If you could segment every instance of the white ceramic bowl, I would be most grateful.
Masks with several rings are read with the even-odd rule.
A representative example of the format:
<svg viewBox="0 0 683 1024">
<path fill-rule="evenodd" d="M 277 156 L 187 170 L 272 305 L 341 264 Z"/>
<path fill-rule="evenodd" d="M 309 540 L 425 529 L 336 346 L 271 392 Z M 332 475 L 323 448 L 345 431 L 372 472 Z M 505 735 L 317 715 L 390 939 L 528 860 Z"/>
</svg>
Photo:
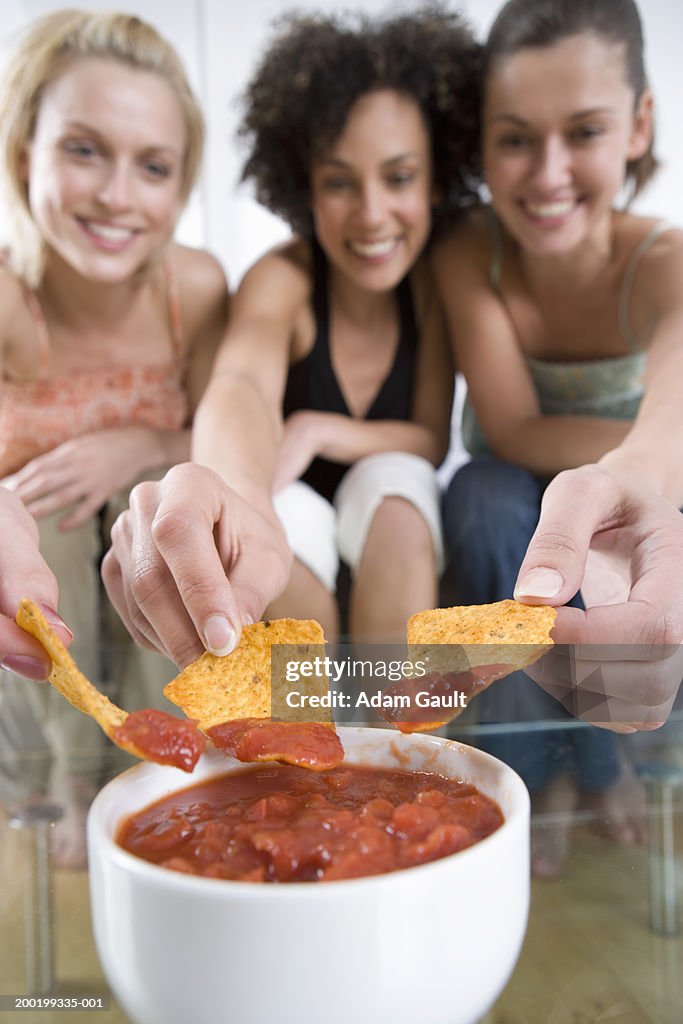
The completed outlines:
<svg viewBox="0 0 683 1024">
<path fill-rule="evenodd" d="M 403 736 L 392 730 L 340 728 L 348 762 L 437 772 L 471 782 L 498 802 L 506 821 L 495 833 L 464 851 L 416 868 L 373 877 L 324 883 L 263 884 L 225 881 L 185 875 L 146 862 L 117 847 L 112 838 L 121 819 L 175 790 L 243 765 L 213 751 L 204 755 L 192 775 L 144 762 L 110 782 L 92 803 L 88 824 L 92 913 L 98 953 L 113 993 L 136 1024 L 474 1024 L 495 1001 L 514 967 L 524 937 L 529 899 L 529 799 L 523 783 L 510 768 L 481 751 L 430 735 Z"/>
</svg>

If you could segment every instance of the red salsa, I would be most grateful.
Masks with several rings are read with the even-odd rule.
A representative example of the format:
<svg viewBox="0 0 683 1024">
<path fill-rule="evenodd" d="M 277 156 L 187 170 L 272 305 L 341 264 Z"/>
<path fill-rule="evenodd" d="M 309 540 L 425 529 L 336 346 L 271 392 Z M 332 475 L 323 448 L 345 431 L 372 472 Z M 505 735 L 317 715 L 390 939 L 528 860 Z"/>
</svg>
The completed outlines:
<svg viewBox="0 0 683 1024">
<path fill-rule="evenodd" d="M 286 722 L 269 719 L 245 718 L 224 723 L 207 729 L 207 735 L 216 747 L 229 753 L 244 762 L 280 761 L 318 771 L 335 767 L 342 762 L 344 755 L 342 744 L 334 728 L 322 723 L 311 722 L 307 723 Z"/>
<path fill-rule="evenodd" d="M 163 711 L 154 709 L 142 709 L 129 714 L 123 723 L 115 731 L 113 737 L 114 741 L 148 760 L 177 767 L 188 772 L 192 771 L 205 747 L 206 739 L 199 730 L 195 722 L 190 720 L 177 718 Z"/>
<path fill-rule="evenodd" d="M 117 840 L 124 849 L 152 863 L 194 875 L 255 882 L 325 881 L 381 874 L 429 862 L 464 849 L 496 830 L 504 821 L 498 805 L 471 785 L 430 773 L 347 765 L 317 774 L 297 767 L 274 764 L 222 775 L 178 791 L 129 817 L 119 828 Z"/>
<path fill-rule="evenodd" d="M 431 672 L 421 677 L 406 677 L 386 688 L 383 693 L 393 698 L 393 703 L 380 709 L 380 713 L 385 720 L 393 723 L 403 734 L 436 729 L 458 717 L 472 699 L 498 679 L 503 678 L 513 670 L 513 666 L 506 664 L 490 664 L 456 673 Z"/>
</svg>

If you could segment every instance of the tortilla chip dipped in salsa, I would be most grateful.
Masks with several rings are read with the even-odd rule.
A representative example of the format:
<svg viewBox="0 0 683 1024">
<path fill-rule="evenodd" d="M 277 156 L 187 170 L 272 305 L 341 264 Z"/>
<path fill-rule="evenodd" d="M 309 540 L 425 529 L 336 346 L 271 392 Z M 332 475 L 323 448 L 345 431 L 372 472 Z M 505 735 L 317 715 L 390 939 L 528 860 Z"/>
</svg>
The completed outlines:
<svg viewBox="0 0 683 1024">
<path fill-rule="evenodd" d="M 193 722 L 176 718 L 160 710 L 145 709 L 129 714 L 114 704 L 91 683 L 78 668 L 59 638 L 51 628 L 39 606 L 28 599 L 21 599 L 16 618 L 17 624 L 40 642 L 53 663 L 48 681 L 75 707 L 95 719 L 107 736 L 118 746 L 139 758 L 173 766 L 191 772 L 204 748 L 205 740 Z"/>
<path fill-rule="evenodd" d="M 275 667 L 274 648 L 283 645 L 296 645 L 297 657 L 305 659 L 322 650 L 325 640 L 322 628 L 315 620 L 280 619 L 244 626 L 239 646 L 227 656 L 218 656 L 206 652 L 163 689 L 165 696 L 198 722 L 199 728 L 216 746 L 244 762 L 278 761 L 319 771 L 334 767 L 343 761 L 343 750 L 329 709 L 320 709 L 316 721 L 311 721 L 311 709 L 287 709 L 286 720 L 274 720 L 274 707 L 285 709 L 285 703 L 278 699 L 287 684 Z M 320 696 L 330 688 L 327 676 L 310 679 L 309 692 L 317 690 Z"/>
<path fill-rule="evenodd" d="M 538 660 L 554 644 L 550 635 L 557 613 L 553 607 L 522 605 L 512 599 L 491 604 L 455 607 L 423 611 L 412 616 L 408 621 L 407 638 L 412 663 L 424 662 L 426 674 L 403 679 L 394 689 L 399 693 L 413 695 L 409 708 L 391 708 L 391 719 L 402 732 L 433 730 L 453 720 L 467 707 L 470 700 L 497 680 Z"/>
</svg>

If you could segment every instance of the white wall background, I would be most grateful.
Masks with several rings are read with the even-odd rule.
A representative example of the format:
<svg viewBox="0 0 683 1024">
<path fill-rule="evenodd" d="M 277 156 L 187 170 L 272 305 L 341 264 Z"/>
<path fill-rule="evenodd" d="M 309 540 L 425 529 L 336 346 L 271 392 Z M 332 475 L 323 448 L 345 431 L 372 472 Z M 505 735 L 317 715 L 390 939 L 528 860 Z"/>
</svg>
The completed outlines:
<svg viewBox="0 0 683 1024">
<path fill-rule="evenodd" d="M 238 187 L 241 156 L 233 136 L 239 117 L 238 98 L 264 45 L 272 18 L 295 6 L 299 9 L 333 10 L 339 6 L 378 10 L 388 7 L 386 0 L 250 0 L 247 5 L 230 0 L 120 0 L 121 8 L 136 13 L 155 24 L 183 55 L 190 77 L 204 107 L 209 127 L 207 153 L 201 184 L 180 224 L 179 237 L 186 243 L 210 248 L 222 261 L 233 287 L 248 265 L 270 245 L 287 235 L 286 227 L 254 202 L 245 186 Z M 680 47 L 683 36 L 683 0 L 639 0 L 646 34 L 647 62 L 657 104 L 658 152 L 664 167 L 638 203 L 638 209 L 683 224 L 683 124 L 681 118 Z M 18 32 L 33 18 L 61 7 L 78 5 L 78 0 L 0 0 L 0 62 L 4 60 Z M 499 0 L 464 0 L 459 5 L 469 16 L 474 27 L 484 34 L 500 4 Z M 112 9 L 118 0 L 92 0 L 82 5 L 94 9 Z"/>
</svg>

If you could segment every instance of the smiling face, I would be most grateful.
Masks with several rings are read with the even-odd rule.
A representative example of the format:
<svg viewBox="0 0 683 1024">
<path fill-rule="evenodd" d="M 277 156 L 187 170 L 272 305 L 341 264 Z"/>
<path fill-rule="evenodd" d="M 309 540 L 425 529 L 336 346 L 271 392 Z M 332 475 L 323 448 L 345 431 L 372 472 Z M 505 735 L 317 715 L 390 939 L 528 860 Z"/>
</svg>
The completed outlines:
<svg viewBox="0 0 683 1024">
<path fill-rule="evenodd" d="M 312 209 L 316 235 L 334 269 L 365 290 L 380 291 L 393 289 L 412 267 L 428 239 L 431 225 L 432 177 L 429 135 L 416 101 L 391 90 L 383 90 L 364 95 L 352 107 L 342 133 L 314 165 L 312 172 Z"/>
<path fill-rule="evenodd" d="M 595 232 L 608 225 L 613 202 L 624 182 L 626 162 L 644 155 L 651 138 L 651 96 L 645 92 L 634 111 L 635 96 L 626 79 L 624 47 L 591 34 L 580 34 L 543 47 L 527 48 L 496 60 L 486 82 L 483 147 L 486 178 L 497 213 L 524 250 L 537 254 L 569 251 Z"/>
<path fill-rule="evenodd" d="M 47 266 L 54 253 L 83 276 L 94 281 L 121 282 L 132 276 L 170 240 L 181 207 L 182 171 L 186 134 L 182 111 L 173 89 L 161 78 L 149 72 L 134 70 L 112 59 L 86 58 L 73 62 L 43 93 L 32 139 L 27 148 L 25 170 L 31 214 L 47 245 Z"/>
</svg>

